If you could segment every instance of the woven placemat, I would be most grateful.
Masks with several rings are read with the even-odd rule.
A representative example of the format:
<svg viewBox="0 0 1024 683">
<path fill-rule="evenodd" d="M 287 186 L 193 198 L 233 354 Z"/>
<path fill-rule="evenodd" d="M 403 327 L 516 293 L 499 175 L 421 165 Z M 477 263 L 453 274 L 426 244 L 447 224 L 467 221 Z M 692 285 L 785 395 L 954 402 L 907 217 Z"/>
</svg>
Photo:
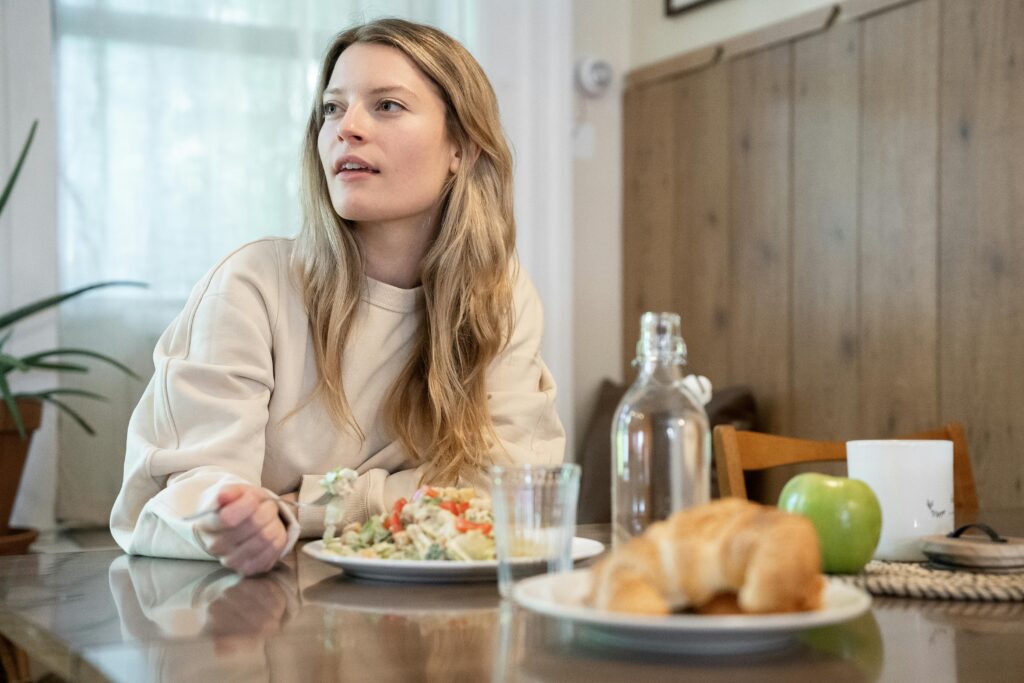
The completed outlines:
<svg viewBox="0 0 1024 683">
<path fill-rule="evenodd" d="M 952 600 L 963 600 L 993 602 L 1005 602 L 1024 601 L 1024 571 L 1017 573 L 990 574 L 965 570 L 953 571 L 929 568 L 925 563 L 870 561 L 860 574 L 834 577 L 862 588 L 875 595 Z"/>
</svg>

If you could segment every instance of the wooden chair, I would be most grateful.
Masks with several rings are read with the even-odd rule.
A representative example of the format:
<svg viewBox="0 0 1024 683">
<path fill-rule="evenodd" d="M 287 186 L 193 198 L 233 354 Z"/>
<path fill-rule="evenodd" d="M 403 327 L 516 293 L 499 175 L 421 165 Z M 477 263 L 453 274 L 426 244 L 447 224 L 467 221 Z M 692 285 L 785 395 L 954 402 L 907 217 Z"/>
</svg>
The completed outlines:
<svg viewBox="0 0 1024 683">
<path fill-rule="evenodd" d="M 846 461 L 845 442 L 810 440 L 746 431 L 739 431 L 730 426 L 722 425 L 714 428 L 714 454 L 721 497 L 733 496 L 747 499 L 747 493 L 743 473 L 750 470 L 762 470 L 782 465 L 808 462 Z M 953 421 L 938 429 L 903 437 L 907 439 L 930 439 L 949 440 L 953 441 L 954 481 L 954 506 L 959 509 L 977 509 L 978 501 L 964 428 L 959 422 Z"/>
</svg>

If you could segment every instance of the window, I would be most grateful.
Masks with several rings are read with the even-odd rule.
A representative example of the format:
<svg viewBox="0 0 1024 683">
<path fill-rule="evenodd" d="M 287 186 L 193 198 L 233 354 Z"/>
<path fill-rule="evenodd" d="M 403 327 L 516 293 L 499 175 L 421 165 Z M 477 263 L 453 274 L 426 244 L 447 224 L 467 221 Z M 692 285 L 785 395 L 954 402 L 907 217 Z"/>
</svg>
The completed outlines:
<svg viewBox="0 0 1024 683">
<path fill-rule="evenodd" d="M 381 16 L 399 16 L 439 26 L 474 50 L 479 3 L 467 0 L 365 2 L 252 0 L 58 0 L 55 5 L 59 195 L 58 263 L 62 290 L 101 280 L 134 280 L 149 283 L 146 290 L 125 287 L 102 290 L 62 307 L 59 323 L 61 345 L 96 349 L 125 361 L 148 381 L 156 339 L 182 307 L 192 287 L 215 262 L 246 241 L 269 235 L 290 235 L 298 231 L 297 188 L 301 135 L 309 109 L 321 53 L 334 33 L 348 25 Z M 109 397 L 110 403 L 76 402 L 76 407 L 98 430 L 91 438 L 69 419 L 60 418 L 58 520 L 104 524 L 120 484 L 127 421 L 145 385 L 102 365 L 85 377 L 62 376 L 62 386 L 88 388 Z"/>
</svg>

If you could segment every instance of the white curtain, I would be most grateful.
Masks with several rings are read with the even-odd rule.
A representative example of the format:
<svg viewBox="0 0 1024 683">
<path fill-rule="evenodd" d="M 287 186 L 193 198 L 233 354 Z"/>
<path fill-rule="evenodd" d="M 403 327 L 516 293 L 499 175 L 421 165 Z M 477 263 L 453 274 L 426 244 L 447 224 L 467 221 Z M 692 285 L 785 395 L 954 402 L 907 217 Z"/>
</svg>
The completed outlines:
<svg viewBox="0 0 1024 683">
<path fill-rule="evenodd" d="M 100 280 L 134 280 L 148 283 L 148 289 L 122 288 L 101 290 L 63 308 L 58 329 L 62 346 L 92 348 L 122 359 L 147 381 L 152 372 L 151 352 L 158 336 L 182 306 L 193 284 L 220 258 L 244 242 L 265 235 L 292 235 L 298 230 L 297 178 L 300 137 L 308 112 L 320 56 L 332 34 L 349 25 L 382 16 L 400 16 L 440 27 L 478 54 L 482 42 L 499 42 L 492 16 L 503 5 L 523 8 L 522 26 L 555 12 L 568 30 L 568 2 L 495 3 L 482 0 L 329 1 L 231 0 L 57 0 L 55 7 L 58 127 L 60 288 L 65 289 Z M 104 523 L 120 484 L 127 420 L 145 385 L 104 366 L 87 375 L 62 377 L 63 386 L 90 388 L 108 396 L 109 403 L 75 403 L 98 433 L 92 438 L 65 416 L 60 416 L 58 518 L 70 524 Z M 488 50 L 485 68 L 514 73 L 517 65 Z M 520 230 L 571 230 L 568 210 L 564 225 L 542 227 L 520 214 Z M 551 268 L 523 256 L 530 273 Z M 565 76 L 569 77 L 569 46 L 564 44 Z M 509 130 L 534 127 L 507 120 Z M 517 148 L 530 149 L 536 143 L 512 141 Z M 571 92 L 563 91 L 566 113 Z M 561 45 L 546 45 L 562 55 Z"/>
</svg>

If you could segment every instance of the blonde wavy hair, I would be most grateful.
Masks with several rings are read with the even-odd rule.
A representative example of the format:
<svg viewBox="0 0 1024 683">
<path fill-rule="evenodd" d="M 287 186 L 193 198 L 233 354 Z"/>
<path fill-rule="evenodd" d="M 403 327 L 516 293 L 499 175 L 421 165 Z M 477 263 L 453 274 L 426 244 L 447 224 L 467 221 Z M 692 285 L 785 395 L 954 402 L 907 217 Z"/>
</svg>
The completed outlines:
<svg viewBox="0 0 1024 683">
<path fill-rule="evenodd" d="M 446 133 L 461 151 L 458 171 L 447 179 L 439 199 L 439 220 L 435 239 L 422 261 L 420 274 L 426 309 L 411 358 L 392 386 L 381 409 L 387 425 L 417 463 L 428 463 L 430 480 L 443 485 L 488 464 L 490 448 L 497 442 L 487 404 L 485 370 L 509 340 L 513 322 L 512 282 L 516 275 L 512 158 L 500 122 L 496 96 L 482 68 L 461 44 L 435 28 L 397 19 L 381 19 L 338 33 L 325 53 L 303 146 L 301 188 L 303 225 L 296 244 L 295 261 L 310 322 L 319 380 L 311 398 L 321 397 L 334 423 L 365 438 L 354 418 L 343 387 L 342 356 L 365 284 L 363 259 L 350 222 L 340 217 L 333 208 L 316 141 L 324 121 L 321 101 L 339 54 L 354 43 L 383 44 L 402 51 L 435 86 L 446 107 Z"/>
</svg>

